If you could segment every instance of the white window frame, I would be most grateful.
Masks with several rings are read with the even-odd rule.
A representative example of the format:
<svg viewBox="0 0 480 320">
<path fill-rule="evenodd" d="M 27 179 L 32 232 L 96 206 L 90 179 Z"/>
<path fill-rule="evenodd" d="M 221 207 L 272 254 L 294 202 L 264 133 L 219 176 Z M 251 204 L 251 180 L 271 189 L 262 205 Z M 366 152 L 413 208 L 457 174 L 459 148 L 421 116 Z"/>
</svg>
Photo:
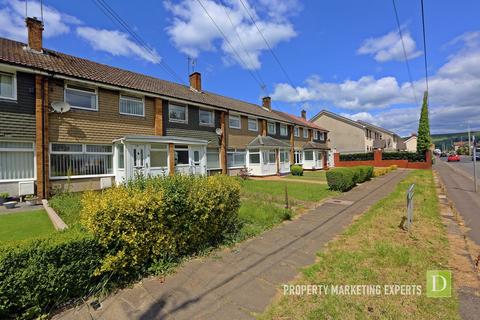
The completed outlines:
<svg viewBox="0 0 480 320">
<path fill-rule="evenodd" d="M 300 137 L 300 127 L 294 127 L 294 136 L 296 137 Z"/>
<path fill-rule="evenodd" d="M 258 132 L 259 129 L 258 120 L 257 118 L 253 118 L 249 117 L 248 120 L 248 130 L 251 131 Z M 251 129 L 250 126 L 251 121 L 254 121 L 255 123 L 255 129 Z"/>
<path fill-rule="evenodd" d="M 13 97 L 1 96 L 0 95 L 0 99 L 5 100 L 9 100 L 16 101 L 17 99 L 17 77 L 16 72 L 8 72 L 0 70 L 0 74 L 4 74 L 7 75 L 12 76 L 12 89 Z"/>
<path fill-rule="evenodd" d="M 153 150 L 153 152 L 157 151 L 166 152 L 167 157 L 167 161 L 166 166 L 162 167 L 156 167 L 151 165 L 151 159 L 149 159 L 150 167 L 152 169 L 163 169 L 168 168 L 169 163 L 169 159 L 168 145 L 164 145 L 163 147 L 159 148 L 154 146 L 156 145 L 151 144 L 150 147 L 150 156 Z"/>
<path fill-rule="evenodd" d="M 188 106 L 186 105 L 175 104 L 169 103 L 168 106 L 168 116 L 169 122 L 180 123 L 188 124 Z M 170 114 L 172 106 L 173 107 L 185 108 L 185 120 L 179 119 L 174 119 L 170 118 Z"/>
<path fill-rule="evenodd" d="M 9 152 L 32 152 L 33 154 L 34 167 L 33 168 L 34 177 L 32 178 L 20 179 L 8 179 L 0 180 L 0 183 L 7 182 L 7 183 L 11 183 L 23 181 L 35 181 L 37 178 L 36 154 L 35 149 L 35 143 L 31 141 L 15 140 L 11 140 L 1 139 L 0 141 L 7 142 L 12 142 L 27 143 L 32 144 L 32 149 L 10 148 L 0 148 L 0 151 Z"/>
<path fill-rule="evenodd" d="M 308 128 L 303 128 L 303 138 L 308 139 Z"/>
<path fill-rule="evenodd" d="M 235 169 L 242 168 L 246 166 L 248 161 L 248 154 L 247 150 L 243 149 L 231 148 L 233 149 L 227 149 L 227 168 L 230 169 Z M 228 154 L 230 153 L 234 153 L 232 154 L 239 153 L 243 153 L 245 156 L 245 161 L 244 165 L 238 166 L 229 166 L 228 159 Z"/>
<path fill-rule="evenodd" d="M 67 102 L 66 95 L 67 97 L 67 90 L 75 91 L 80 92 L 87 92 L 92 93 L 91 90 L 94 90 L 95 96 L 95 108 L 88 108 L 77 106 L 71 105 L 71 108 L 90 111 L 98 112 L 99 110 L 98 95 L 98 89 L 96 86 L 95 88 L 83 85 L 79 85 L 72 83 L 65 83 L 64 88 L 64 101 Z M 69 85 L 73 86 L 77 86 L 81 88 L 90 89 L 90 90 L 87 90 L 83 90 L 69 87 Z"/>
<path fill-rule="evenodd" d="M 119 113 L 123 115 L 134 116 L 141 117 L 145 117 L 145 101 L 144 97 L 137 97 L 130 95 L 128 95 L 120 94 L 119 101 Z M 137 114 L 134 114 L 125 112 L 121 112 L 121 101 L 122 99 L 127 100 L 138 102 L 139 99 L 141 99 L 142 103 L 142 113 L 141 115 Z"/>
<path fill-rule="evenodd" d="M 229 128 L 236 129 L 241 129 L 241 116 L 237 114 L 229 114 Z M 239 125 L 238 127 L 234 126 L 232 126 L 230 121 L 231 121 L 232 118 L 238 118 Z"/>
<path fill-rule="evenodd" d="M 217 170 L 221 169 L 221 161 L 220 157 L 221 151 L 220 153 L 220 148 L 207 148 L 206 155 L 207 166 L 207 170 Z M 208 168 L 208 153 L 213 154 L 213 152 L 210 152 L 208 151 L 213 149 L 217 149 L 217 152 L 214 153 L 218 153 L 218 159 L 219 167 L 216 167 Z"/>
<path fill-rule="evenodd" d="M 267 134 L 271 134 L 274 135 L 276 134 L 276 123 L 274 122 L 267 122 Z M 270 125 L 272 125 L 273 123 L 273 132 L 270 131 Z"/>
<path fill-rule="evenodd" d="M 51 176 L 52 168 L 52 162 L 49 158 L 49 176 L 50 180 L 78 179 L 84 178 L 99 177 L 115 177 L 115 169 L 116 167 L 114 154 L 115 146 L 108 144 L 83 143 L 74 143 L 54 142 L 49 143 L 49 154 L 91 154 L 108 155 L 112 155 L 112 170 L 113 170 L 112 174 L 85 175 L 59 176 Z M 82 151 L 53 151 L 52 144 L 78 145 L 82 145 Z M 86 152 L 86 145 L 99 145 L 106 146 L 108 145 L 112 147 L 112 152 Z M 126 166 L 126 164 L 123 165 Z"/>
<path fill-rule="evenodd" d="M 207 109 L 199 108 L 199 125 L 202 126 L 213 127 L 215 123 L 215 112 L 216 111 Z M 211 122 L 209 123 L 201 123 L 200 118 L 201 111 L 202 112 L 206 112 L 210 114 L 211 116 Z"/>
<path fill-rule="evenodd" d="M 302 165 L 304 163 L 304 159 L 303 152 L 302 150 L 295 150 L 294 153 L 294 164 L 298 164 Z M 299 162 L 297 162 L 298 159 L 302 160 Z"/>
<path fill-rule="evenodd" d="M 288 126 L 284 124 L 280 124 L 280 135 L 283 136 L 288 136 Z M 286 129 L 285 130 L 285 134 L 282 134 L 282 128 Z"/>
</svg>

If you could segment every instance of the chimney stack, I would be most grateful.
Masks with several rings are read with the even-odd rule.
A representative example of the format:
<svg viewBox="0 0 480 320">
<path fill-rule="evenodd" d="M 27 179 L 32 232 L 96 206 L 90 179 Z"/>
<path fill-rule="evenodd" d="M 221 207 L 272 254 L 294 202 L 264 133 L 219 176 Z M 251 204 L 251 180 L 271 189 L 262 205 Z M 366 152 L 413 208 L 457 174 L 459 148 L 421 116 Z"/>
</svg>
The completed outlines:
<svg viewBox="0 0 480 320">
<path fill-rule="evenodd" d="M 262 98 L 262 106 L 270 111 L 271 111 L 271 97 L 267 96 Z"/>
<path fill-rule="evenodd" d="M 201 84 L 201 74 L 198 72 L 193 72 L 189 77 L 190 87 L 197 91 L 201 92 L 202 91 Z"/>
<path fill-rule="evenodd" d="M 29 17 L 27 18 L 26 19 L 26 23 L 28 31 L 28 47 L 33 50 L 40 52 L 41 52 L 43 47 L 42 34 L 44 29 L 43 22 L 39 20 L 35 17 L 31 18 Z"/>
<path fill-rule="evenodd" d="M 301 117 L 306 120 L 307 116 L 306 118 L 306 110 L 302 110 L 301 113 Z"/>
</svg>

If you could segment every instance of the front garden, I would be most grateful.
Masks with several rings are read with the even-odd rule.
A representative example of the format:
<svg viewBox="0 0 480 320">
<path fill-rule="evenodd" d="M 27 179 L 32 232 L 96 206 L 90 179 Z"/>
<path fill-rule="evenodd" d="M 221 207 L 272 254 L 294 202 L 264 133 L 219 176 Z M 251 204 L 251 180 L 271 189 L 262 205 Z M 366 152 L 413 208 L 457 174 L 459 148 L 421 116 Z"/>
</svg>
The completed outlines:
<svg viewBox="0 0 480 320">
<path fill-rule="evenodd" d="M 46 236 L 55 232 L 55 230 L 47 214 L 44 210 L 37 210 L 33 211 L 21 212 L 0 214 L 0 245 L 17 241 L 22 241 L 40 237 Z"/>
</svg>

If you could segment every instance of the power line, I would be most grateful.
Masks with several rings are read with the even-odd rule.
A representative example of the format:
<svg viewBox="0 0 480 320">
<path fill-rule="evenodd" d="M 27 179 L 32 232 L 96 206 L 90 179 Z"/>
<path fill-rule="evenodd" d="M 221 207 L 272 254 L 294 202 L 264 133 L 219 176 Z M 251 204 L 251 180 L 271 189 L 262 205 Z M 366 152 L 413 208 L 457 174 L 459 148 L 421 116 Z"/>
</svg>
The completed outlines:
<svg viewBox="0 0 480 320">
<path fill-rule="evenodd" d="M 397 25 L 399 34 L 401 40 L 403 51 L 404 59 L 406 66 L 411 86 L 415 102 L 417 106 L 419 106 L 418 97 L 417 99 L 416 91 L 413 80 L 407 54 L 405 45 L 403 37 L 402 29 L 400 23 L 399 17 L 396 5 L 395 0 L 392 0 Z"/>
<path fill-rule="evenodd" d="M 425 25 L 424 10 L 424 2 L 425 1 L 421 0 L 421 9 L 422 23 L 423 39 L 424 53 L 424 57 L 425 77 L 426 89 L 427 93 L 429 89 L 428 82 L 428 71 L 427 56 L 426 37 Z"/>
<path fill-rule="evenodd" d="M 215 21 L 201 1 L 202 0 L 197 0 L 197 1 L 203 9 L 212 22 L 220 33 L 226 42 L 230 47 L 239 60 L 244 66 L 248 71 L 252 77 L 258 84 L 262 90 L 263 92 L 265 86 L 255 75 L 248 67 L 248 66 L 243 59 L 238 53 L 229 40 L 225 34 Z"/>
<path fill-rule="evenodd" d="M 97 7 L 113 22 L 120 25 L 133 39 L 137 44 L 141 47 L 154 59 L 158 59 L 156 52 L 136 33 L 120 15 L 116 13 L 114 9 L 107 4 L 104 0 L 92 0 Z M 174 78 L 180 82 L 180 84 L 184 82 L 180 76 L 162 59 L 160 62 L 161 67 Z"/>
<path fill-rule="evenodd" d="M 296 89 L 296 88 L 293 83 L 293 82 L 277 56 L 273 50 L 269 43 L 260 29 L 253 16 L 248 8 L 245 4 L 243 0 L 239 0 L 250 18 L 252 22 L 255 26 L 268 48 L 271 53 L 287 79 L 291 86 Z"/>
<path fill-rule="evenodd" d="M 251 67 L 254 68 L 254 62 L 252 57 L 251 56 L 239 34 L 235 26 L 232 21 L 227 9 L 226 6 L 222 6 L 229 21 L 232 27 L 235 32 L 240 43 L 243 49 L 250 61 Z M 265 90 L 266 86 L 266 85 L 257 69 L 255 72 L 257 75 L 260 81 L 263 85 L 263 90 Z"/>
</svg>

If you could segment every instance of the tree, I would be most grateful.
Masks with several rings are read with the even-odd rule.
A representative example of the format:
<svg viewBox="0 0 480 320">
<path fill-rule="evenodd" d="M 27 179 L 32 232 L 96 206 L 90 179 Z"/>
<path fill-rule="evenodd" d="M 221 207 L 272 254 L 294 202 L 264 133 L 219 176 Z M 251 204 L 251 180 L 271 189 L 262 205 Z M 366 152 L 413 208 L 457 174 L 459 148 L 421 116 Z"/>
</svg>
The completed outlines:
<svg viewBox="0 0 480 320">
<path fill-rule="evenodd" d="M 417 152 L 421 152 L 423 153 L 428 150 L 429 150 L 432 142 L 431 140 L 429 123 L 428 108 L 428 92 L 425 90 L 419 123 L 417 142 Z"/>
</svg>

